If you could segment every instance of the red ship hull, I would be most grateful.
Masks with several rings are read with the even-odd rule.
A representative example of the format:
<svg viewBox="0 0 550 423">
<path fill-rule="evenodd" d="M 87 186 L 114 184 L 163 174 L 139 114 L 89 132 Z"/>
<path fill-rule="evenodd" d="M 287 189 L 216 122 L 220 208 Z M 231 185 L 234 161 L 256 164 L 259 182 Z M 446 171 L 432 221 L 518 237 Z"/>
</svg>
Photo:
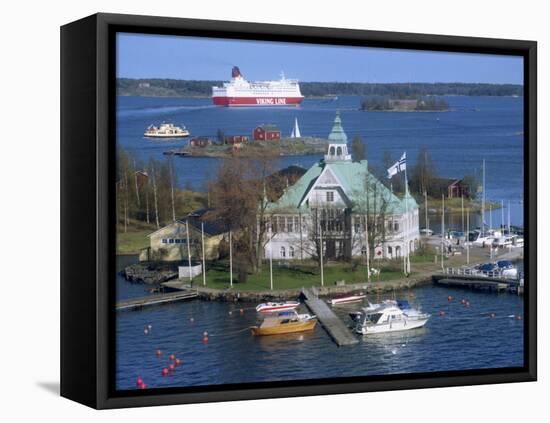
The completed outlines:
<svg viewBox="0 0 550 423">
<path fill-rule="evenodd" d="M 239 107 L 237 106 L 246 107 L 257 106 L 261 107 L 272 106 L 298 106 L 303 101 L 303 97 L 212 97 L 213 103 L 218 106 Z"/>
</svg>

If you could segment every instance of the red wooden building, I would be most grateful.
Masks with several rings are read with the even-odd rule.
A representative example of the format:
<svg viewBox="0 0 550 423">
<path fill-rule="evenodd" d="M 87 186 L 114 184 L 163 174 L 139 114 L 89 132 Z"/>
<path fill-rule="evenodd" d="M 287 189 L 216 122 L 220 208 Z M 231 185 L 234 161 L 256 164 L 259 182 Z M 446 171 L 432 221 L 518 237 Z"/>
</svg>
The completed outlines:
<svg viewBox="0 0 550 423">
<path fill-rule="evenodd" d="M 459 198 L 463 196 L 465 197 L 469 197 L 469 187 L 465 184 L 464 184 L 462 180 L 455 180 L 449 185 L 448 186 L 448 198 Z"/>
<path fill-rule="evenodd" d="M 249 137 L 245 135 L 231 135 L 229 136 L 225 136 L 224 141 L 225 144 L 229 144 L 232 145 L 237 144 L 244 143 L 249 141 Z"/>
<path fill-rule="evenodd" d="M 205 137 L 194 137 L 196 138 L 192 138 L 189 142 L 189 145 L 195 147 L 205 147 L 209 146 L 213 143 L 212 142 L 209 138 Z"/>
<path fill-rule="evenodd" d="M 274 140 L 281 140 L 281 130 L 273 125 L 260 125 L 254 129 L 253 136 L 255 141 Z"/>
</svg>

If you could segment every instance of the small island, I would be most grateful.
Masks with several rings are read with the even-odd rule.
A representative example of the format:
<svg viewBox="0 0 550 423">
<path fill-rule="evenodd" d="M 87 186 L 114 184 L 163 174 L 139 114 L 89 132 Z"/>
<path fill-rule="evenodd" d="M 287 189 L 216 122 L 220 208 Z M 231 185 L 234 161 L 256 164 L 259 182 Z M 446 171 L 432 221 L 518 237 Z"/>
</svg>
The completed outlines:
<svg viewBox="0 0 550 423">
<path fill-rule="evenodd" d="M 276 156 L 323 155 L 326 149 L 328 141 L 327 139 L 312 137 L 303 137 L 301 138 L 285 138 L 274 141 L 243 141 L 230 144 L 228 143 L 221 144 L 206 141 L 202 143 L 191 143 L 182 148 L 171 150 L 164 152 L 165 155 L 171 155 L 187 157 L 212 157 L 219 158 L 232 157 L 237 155 L 241 157 Z"/>
<path fill-rule="evenodd" d="M 377 111 L 400 112 L 434 112 L 449 111 L 449 104 L 445 99 L 438 97 L 403 98 L 392 98 L 385 96 L 369 96 L 364 98 L 361 102 L 360 110 L 365 111 Z"/>
</svg>

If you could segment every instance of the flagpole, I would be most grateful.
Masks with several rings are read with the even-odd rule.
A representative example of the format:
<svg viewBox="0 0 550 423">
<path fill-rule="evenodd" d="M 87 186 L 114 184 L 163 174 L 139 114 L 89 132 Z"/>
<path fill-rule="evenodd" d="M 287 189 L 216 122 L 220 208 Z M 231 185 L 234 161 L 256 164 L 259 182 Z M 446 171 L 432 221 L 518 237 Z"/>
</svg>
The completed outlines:
<svg viewBox="0 0 550 423">
<path fill-rule="evenodd" d="M 273 241 L 272 232 L 272 228 L 270 223 L 269 232 L 270 254 L 270 289 L 273 290 L 273 268 L 272 264 L 273 248 L 272 239 Z"/>
<path fill-rule="evenodd" d="M 186 226 L 187 240 L 188 260 L 189 276 L 191 282 L 192 280 L 192 272 L 191 261 L 190 244 L 189 231 L 188 220 L 186 220 Z"/>
<path fill-rule="evenodd" d="M 202 252 L 203 272 L 203 285 L 206 286 L 206 276 L 205 257 L 205 253 L 204 234 L 204 222 L 201 222 L 201 227 L 202 247 Z"/>
<path fill-rule="evenodd" d="M 441 265 L 442 269 L 444 269 L 445 239 L 445 209 L 444 194 L 442 194 L 442 225 L 441 223 L 442 231 L 442 243 L 441 248 L 442 252 L 441 257 Z"/>
<path fill-rule="evenodd" d="M 408 184 L 407 169 L 406 162 L 405 164 L 404 174 L 405 180 L 405 192 L 406 214 L 406 230 L 405 234 L 406 246 L 406 274 L 410 274 L 410 242 L 408 238 L 410 230 L 410 220 L 408 203 L 409 191 Z M 406 160 L 406 151 L 404 154 Z"/>
<path fill-rule="evenodd" d="M 233 285 L 233 275 L 232 256 L 232 232 L 230 229 L 229 234 L 229 243 L 230 261 L 230 287 L 234 286 Z"/>
<path fill-rule="evenodd" d="M 320 245 L 320 249 L 319 247 L 320 253 L 320 260 L 321 274 L 320 272 L 321 278 L 321 286 L 324 286 L 324 280 L 323 261 L 323 247 L 322 232 L 322 228 L 319 221 L 319 227 Z"/>
</svg>

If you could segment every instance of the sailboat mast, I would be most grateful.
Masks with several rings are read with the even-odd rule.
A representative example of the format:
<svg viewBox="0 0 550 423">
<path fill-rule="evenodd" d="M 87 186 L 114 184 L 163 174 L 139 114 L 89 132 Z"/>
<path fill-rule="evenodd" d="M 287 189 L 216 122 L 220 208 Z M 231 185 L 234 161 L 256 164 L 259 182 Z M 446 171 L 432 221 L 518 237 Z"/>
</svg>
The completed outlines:
<svg viewBox="0 0 550 423">
<path fill-rule="evenodd" d="M 442 236 L 441 234 L 442 239 L 441 248 L 441 266 L 443 270 L 444 268 L 444 264 L 445 244 L 445 209 L 444 194 L 442 194 L 442 220 L 441 225 L 442 229 Z"/>
<path fill-rule="evenodd" d="M 482 237 L 484 236 L 485 214 L 485 159 L 483 159 L 482 176 L 482 196 L 481 217 L 481 233 Z"/>
</svg>

